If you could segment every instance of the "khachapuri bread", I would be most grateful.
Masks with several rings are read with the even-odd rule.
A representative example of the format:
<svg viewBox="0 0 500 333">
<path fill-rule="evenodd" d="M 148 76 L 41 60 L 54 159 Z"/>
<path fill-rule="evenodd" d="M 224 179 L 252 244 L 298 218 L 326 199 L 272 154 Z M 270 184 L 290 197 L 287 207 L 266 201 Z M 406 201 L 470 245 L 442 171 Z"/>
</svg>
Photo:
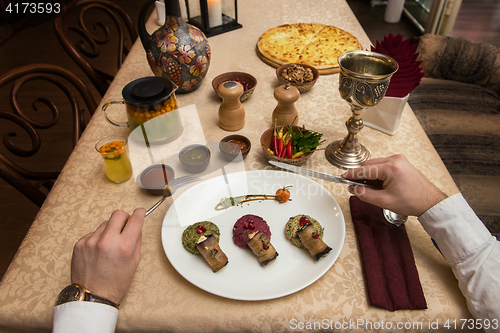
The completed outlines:
<svg viewBox="0 0 500 333">
<path fill-rule="evenodd" d="M 291 241 L 292 244 L 302 249 L 306 249 L 306 248 L 300 239 L 297 233 L 304 225 L 310 222 L 313 226 L 319 237 L 323 239 L 324 229 L 319 222 L 315 219 L 307 215 L 300 214 L 293 217 L 290 217 L 288 221 L 285 226 L 285 234 L 287 239 Z"/>
<path fill-rule="evenodd" d="M 295 23 L 293 24 L 287 24 L 271 28 L 261 35 L 257 43 L 258 50 L 262 56 L 274 63 L 281 65 L 291 63 L 306 64 L 314 67 L 318 69 L 329 69 L 338 66 L 337 58 L 344 52 L 362 49 L 359 41 L 355 36 L 341 29 L 334 26 L 315 23 Z"/>
<path fill-rule="evenodd" d="M 262 218 L 255 215 L 249 214 L 243 216 L 236 221 L 233 228 L 233 240 L 236 245 L 242 248 L 246 249 L 250 249 L 248 243 L 249 239 L 249 234 L 255 233 L 261 231 L 270 241 L 271 237 L 271 232 L 269 227 L 266 221 Z"/>
<path fill-rule="evenodd" d="M 217 225 L 209 221 L 201 221 L 193 224 L 187 227 L 184 231 L 182 235 L 182 244 L 185 249 L 189 252 L 193 254 L 198 254 L 200 253 L 196 245 L 201 236 L 207 237 L 210 235 L 214 236 L 218 242 L 220 238 L 220 231 Z"/>
</svg>

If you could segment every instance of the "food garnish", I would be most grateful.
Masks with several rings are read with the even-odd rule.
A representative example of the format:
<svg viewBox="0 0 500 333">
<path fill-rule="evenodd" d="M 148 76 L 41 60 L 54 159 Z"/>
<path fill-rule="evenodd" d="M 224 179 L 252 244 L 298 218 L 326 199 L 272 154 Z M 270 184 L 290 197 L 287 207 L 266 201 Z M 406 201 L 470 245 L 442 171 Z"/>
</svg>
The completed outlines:
<svg viewBox="0 0 500 333">
<path fill-rule="evenodd" d="M 198 225 L 196 229 L 196 232 L 200 234 L 206 231 L 206 227 L 202 225 Z"/>
<path fill-rule="evenodd" d="M 231 207 L 241 205 L 246 202 L 255 201 L 271 200 L 275 200 L 281 203 L 284 203 L 290 200 L 290 191 L 287 189 L 293 186 L 285 186 L 279 189 L 276 193 L 276 195 L 268 195 L 264 194 L 264 195 L 259 194 L 251 195 L 247 195 L 232 197 L 225 197 L 221 199 L 219 203 L 215 206 L 215 210 L 219 211 L 227 209 Z M 278 196 L 278 192 L 280 193 Z"/>
<path fill-rule="evenodd" d="M 277 190 L 276 195 L 277 199 L 280 203 L 284 203 L 288 201 L 290 197 L 290 191 L 287 189 L 293 186 L 286 186 L 282 188 Z"/>
</svg>

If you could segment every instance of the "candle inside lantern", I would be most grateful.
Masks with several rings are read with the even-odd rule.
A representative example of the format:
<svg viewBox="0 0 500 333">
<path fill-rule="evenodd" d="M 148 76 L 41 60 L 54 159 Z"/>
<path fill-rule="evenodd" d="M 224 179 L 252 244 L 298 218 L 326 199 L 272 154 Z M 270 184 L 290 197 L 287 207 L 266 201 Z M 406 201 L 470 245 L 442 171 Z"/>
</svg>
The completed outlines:
<svg viewBox="0 0 500 333">
<path fill-rule="evenodd" d="M 222 9 L 221 0 L 207 0 L 209 21 L 209 27 L 211 28 L 217 26 L 222 25 Z"/>
</svg>

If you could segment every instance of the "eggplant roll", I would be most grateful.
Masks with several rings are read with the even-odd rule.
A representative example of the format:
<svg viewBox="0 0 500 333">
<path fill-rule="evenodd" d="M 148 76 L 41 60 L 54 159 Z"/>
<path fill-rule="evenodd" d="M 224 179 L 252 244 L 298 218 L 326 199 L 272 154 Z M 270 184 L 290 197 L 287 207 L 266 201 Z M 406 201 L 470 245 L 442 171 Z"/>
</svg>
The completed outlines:
<svg viewBox="0 0 500 333">
<path fill-rule="evenodd" d="M 209 265 L 214 273 L 218 271 L 224 267 L 228 263 L 228 259 L 224 252 L 221 250 L 217 240 L 213 235 L 206 236 L 208 237 L 202 236 L 197 240 L 196 246 L 198 250 L 202 255 Z"/>
<path fill-rule="evenodd" d="M 318 261 L 329 253 L 332 249 L 326 244 L 324 242 L 317 232 L 312 223 L 308 222 L 297 231 L 297 234 L 303 244 L 316 261 Z"/>
<path fill-rule="evenodd" d="M 265 266 L 271 264 L 277 257 L 279 255 L 267 237 L 262 231 L 259 231 L 248 235 L 249 239 L 248 244 L 250 248 L 257 257 L 259 262 L 261 266 Z"/>
</svg>

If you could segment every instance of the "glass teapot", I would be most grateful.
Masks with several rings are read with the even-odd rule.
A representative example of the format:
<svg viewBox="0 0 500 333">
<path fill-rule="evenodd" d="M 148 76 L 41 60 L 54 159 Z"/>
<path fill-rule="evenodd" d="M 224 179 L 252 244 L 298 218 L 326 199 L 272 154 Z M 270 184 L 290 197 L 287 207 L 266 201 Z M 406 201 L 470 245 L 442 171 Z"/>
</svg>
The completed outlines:
<svg viewBox="0 0 500 333">
<path fill-rule="evenodd" d="M 144 136 L 145 141 L 149 143 L 160 142 L 162 143 L 174 140 L 182 134 L 182 124 L 178 109 L 175 93 L 177 86 L 166 78 L 158 77 L 145 77 L 133 81 L 129 83 L 123 88 L 122 93 L 123 99 L 107 101 L 102 107 L 105 118 L 111 124 L 118 127 L 128 127 L 137 139 Z M 128 122 L 122 122 L 111 119 L 107 113 L 109 106 L 118 104 L 124 104 Z M 134 130 L 140 126 L 142 130 Z"/>
</svg>

